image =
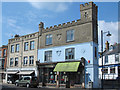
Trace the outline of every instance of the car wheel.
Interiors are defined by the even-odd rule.
[[[15,83],[16,86],[18,86],[18,83]]]
[[[29,88],[30,86],[30,84],[26,84],[26,87]]]

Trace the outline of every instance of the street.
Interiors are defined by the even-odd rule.
[[[1,90],[1,86],[2,88],[2,90],[88,90],[86,89],[74,88],[39,88],[41,87],[35,88],[30,88],[22,87],[18,87],[13,84],[0,84],[0,90]],[[120,89],[104,89],[107,90],[120,90]],[[96,89],[87,89],[89,90],[96,90]],[[98,89],[97,90],[101,90],[102,89]]]

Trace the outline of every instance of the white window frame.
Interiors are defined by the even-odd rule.
[[[23,65],[27,65],[28,63],[28,57],[26,55],[24,58]]]
[[[16,44],[16,52],[19,52],[19,44]]]
[[[14,66],[13,65],[14,59],[12,58],[10,58],[10,67]]]
[[[29,44],[30,43],[26,42],[24,44],[24,51],[27,51],[28,49]]]
[[[19,60],[17,56],[15,59],[15,66],[19,66],[18,65],[18,60]],[[17,65],[16,64],[17,61]]]
[[[68,48],[66,49],[65,50],[65,59],[67,60],[71,60],[75,59],[75,48]],[[71,55],[70,56],[70,54],[71,54]],[[71,58],[70,59],[70,57],[71,57]]]
[[[74,30],[67,30],[67,34],[66,39],[67,42],[74,41]]]
[[[11,45],[11,53],[14,53],[14,45]]]
[[[30,50],[33,50],[35,45],[34,46],[34,41],[30,41]]]
[[[46,45],[51,45],[52,43],[52,34],[48,34],[47,36],[46,34]]]
[[[52,51],[45,51],[45,60],[43,61],[48,62],[52,61]]]
[[[34,56],[29,56],[29,65],[33,65],[34,63]]]

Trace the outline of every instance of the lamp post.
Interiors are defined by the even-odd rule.
[[[110,32],[109,31],[105,32],[104,33],[101,29],[101,53],[102,65],[102,78],[101,85],[103,90],[103,34],[106,34],[107,33],[106,37],[107,36],[111,36]]]

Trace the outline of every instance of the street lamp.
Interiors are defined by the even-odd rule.
[[[111,36],[110,32],[109,31],[105,32],[104,33],[101,29],[101,53],[102,65],[102,78],[101,85],[103,90],[103,34],[106,34],[106,36]]]

